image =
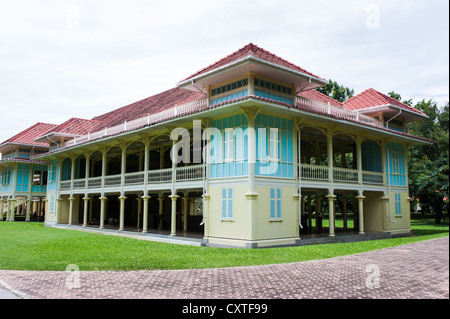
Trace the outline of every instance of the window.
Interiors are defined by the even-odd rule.
[[[41,185],[41,171],[34,171],[33,180],[33,185]]]
[[[388,166],[389,172],[388,170],[389,176],[388,181],[391,185],[398,186],[407,186],[406,176],[405,153],[404,149],[404,145],[395,143],[388,143],[387,154],[389,155],[388,160]]]
[[[273,219],[280,219],[281,217],[281,188],[271,188],[270,191],[270,218]]]
[[[233,207],[232,209],[233,203],[233,199],[232,188],[223,188],[222,191],[222,219],[232,219],[233,217]]]
[[[56,166],[54,165],[50,165],[49,167],[48,178],[49,182],[53,182],[56,181]]]
[[[221,86],[211,90],[211,97],[220,96],[211,100],[211,105],[215,105],[224,102],[244,97],[248,95],[248,89],[244,89],[248,86],[248,79],[246,78],[238,81]],[[231,91],[235,91],[234,93]]]
[[[46,186],[48,181],[48,171],[39,171],[35,170],[33,176],[33,185],[36,186]]]
[[[401,195],[400,193],[396,193],[395,196],[395,216],[401,216],[402,214],[401,199]]]
[[[278,129],[274,128],[270,128],[269,131],[269,136],[270,134],[269,141],[269,160],[275,161],[279,161],[279,144],[280,146],[279,139],[279,134]]]
[[[0,176],[1,177],[0,184],[4,185],[8,185],[10,184],[11,172],[9,168],[5,168],[5,169],[1,175]]]
[[[400,174],[400,154],[397,152],[392,152],[392,173],[395,174]]]
[[[224,141],[224,162],[232,162],[234,159],[234,129],[232,128],[227,128],[226,130],[225,128]]]

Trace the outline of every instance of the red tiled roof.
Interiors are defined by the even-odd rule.
[[[324,79],[276,55],[270,52],[251,43],[250,43],[237,51],[214,63],[209,66],[202,69],[180,82],[183,82],[192,78],[208,72],[231,63],[248,56],[253,56],[268,62],[272,63],[300,72],[313,76],[320,79],[324,80]]]
[[[379,92],[371,88],[349,99],[343,103],[343,108],[350,110],[357,110],[364,109],[377,106],[388,105],[393,105],[414,112],[423,116],[427,116],[424,113],[389,96]]]
[[[343,107],[342,103],[316,90],[309,90],[298,93],[298,96],[311,100],[327,104],[328,103],[329,103],[333,106],[340,107],[338,108],[343,108]]]
[[[93,131],[97,126],[101,125],[101,121],[83,119],[77,118],[71,118],[65,122],[55,127],[46,132],[46,134],[56,132],[77,135],[85,135]]]
[[[42,123],[39,122],[34,125],[12,137],[0,144],[1,145],[9,143],[20,144],[36,145],[43,146],[48,146],[48,144],[36,142],[34,140],[39,137],[43,135],[50,130],[58,126],[54,124]]]
[[[163,111],[174,107],[178,105],[182,105],[205,97],[203,94],[178,88],[174,88],[169,90],[142,100],[107,113],[93,118],[92,120],[101,122],[101,124],[95,128],[95,132],[106,127],[111,127],[117,125],[122,124],[126,121],[130,121]]]

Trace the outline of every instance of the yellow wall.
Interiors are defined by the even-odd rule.
[[[399,192],[391,191],[390,196],[391,215],[391,219],[395,221],[396,223],[391,222],[389,219],[389,212],[386,212],[388,220],[387,225],[387,231],[388,231],[394,234],[400,233],[404,233],[409,232],[411,228],[410,219],[410,206],[408,200],[409,196],[407,192]],[[401,212],[402,212],[401,216],[396,216],[395,211],[395,195],[396,193],[400,194],[401,202]]]
[[[367,232],[384,232],[382,203],[381,198],[383,197],[383,193],[379,192],[365,192],[364,195],[365,196],[363,210],[364,208],[364,230]]]
[[[410,214],[408,198],[408,193],[404,191],[394,191],[390,193],[390,203],[391,211],[389,215],[389,203],[383,193],[379,192],[365,192],[364,207],[364,227],[366,232],[390,232],[393,234],[409,233],[411,228],[410,221]],[[401,216],[396,216],[395,197],[395,193],[400,194],[401,204]]]
[[[248,185],[244,184],[231,186],[225,185],[209,187],[210,200],[209,205],[209,243],[243,246],[250,244],[257,244],[259,248],[264,245],[294,243],[298,236],[298,201],[294,199],[293,195],[297,192],[295,187],[280,187],[282,190],[282,216],[280,220],[270,220],[270,186],[258,186],[254,188],[258,195],[256,199],[248,199],[245,195],[248,191]],[[222,218],[222,189],[225,187],[233,187],[233,218],[229,220]],[[252,217],[252,205],[255,205],[253,209],[254,215]]]

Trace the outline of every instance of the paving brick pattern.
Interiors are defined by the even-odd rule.
[[[23,298],[54,299],[76,298],[91,299],[105,298],[134,299],[150,298],[163,299],[263,299],[329,299],[352,299],[356,298],[379,299],[410,299],[449,299],[449,238],[446,237],[365,253],[325,260],[273,265],[211,269],[160,271],[104,272],[82,272],[78,273],[21,271],[0,270],[0,289],[3,281]],[[78,274],[79,288],[74,287],[78,283],[72,280],[68,281],[74,286],[69,290],[66,280]]]

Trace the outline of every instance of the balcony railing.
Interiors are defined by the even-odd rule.
[[[323,181],[328,181],[329,179],[329,170],[328,166],[324,166],[305,164],[301,164],[302,173],[301,175],[302,179],[312,180]]]
[[[383,173],[373,172],[363,171],[362,175],[363,183],[365,184],[384,185],[384,182]]]
[[[302,180],[316,181],[321,182],[330,182],[330,171],[329,166],[305,164],[301,164],[301,176]],[[181,167],[176,168],[176,182],[201,180],[205,177],[204,165],[197,165]],[[359,171],[355,169],[339,168],[333,168],[333,182],[359,184]],[[172,182],[172,168],[167,169],[153,170],[148,172],[148,184],[163,184]],[[384,186],[384,174],[380,172],[362,171],[362,184]],[[136,172],[134,173],[128,173],[124,175],[124,186],[141,185],[145,185],[145,172]],[[103,187],[122,187],[122,175],[117,175],[104,176],[104,183]],[[87,180],[88,189],[95,189],[102,188],[102,177],[92,177]],[[86,179],[77,179],[73,181],[73,190],[78,190],[85,189],[86,185]],[[60,187],[61,191],[67,191],[71,190],[72,184],[71,180],[61,182]]]
[[[336,182],[358,183],[358,170],[354,169],[338,168],[334,168],[333,171],[333,180]]]
[[[383,123],[376,119],[359,113],[334,106],[327,104],[306,99],[301,97],[296,97],[295,106],[300,109],[303,109],[315,112],[330,115],[339,118],[352,121],[360,122],[364,124],[374,125],[376,126],[383,127]]]
[[[193,166],[180,167],[176,169],[176,182],[199,180],[203,179],[204,173],[203,165],[195,165]],[[168,183],[172,182],[172,168],[167,169],[153,170],[148,172],[148,184],[164,183]],[[145,172],[128,173],[124,175],[124,186],[141,185],[145,184]],[[122,175],[110,175],[104,177],[104,187],[118,187],[122,186]],[[93,177],[88,179],[87,185],[89,189],[102,188],[102,177]],[[73,190],[78,190],[85,189],[86,183],[86,179],[77,179],[73,181]],[[62,181],[60,185],[61,192],[71,190],[72,180]]]
[[[148,183],[164,183],[171,182],[172,180],[172,169],[170,168],[168,169],[164,169],[152,171],[149,171],[148,176]]]
[[[177,168],[176,173],[177,182],[178,181],[184,181],[202,179],[203,177],[204,170],[203,169],[203,165],[197,165],[193,166],[189,166]]]
[[[62,148],[72,146],[93,140],[140,128],[149,125],[155,124],[159,122],[167,120],[186,114],[190,114],[204,110],[208,108],[208,99],[205,98],[182,105],[173,107],[158,113],[143,117],[111,127],[102,129],[102,130],[82,136],[78,136],[73,139],[66,142],[61,145]],[[294,106],[298,108],[318,113],[330,115],[339,118],[356,122],[383,127],[383,123],[376,119],[366,115],[360,114],[354,111],[348,110],[320,102],[307,99],[297,96],[294,101]]]
[[[328,166],[324,166],[307,164],[301,164],[301,176],[302,180],[323,181],[330,182],[329,173],[330,171]],[[359,171],[355,169],[337,168],[333,168],[333,181],[336,182],[350,183],[359,184]],[[380,172],[362,171],[362,183],[370,185],[384,185],[384,174]]]
[[[135,185],[144,184],[144,179],[145,173],[143,172],[136,172],[138,173],[133,173],[125,174],[125,180],[124,182],[126,186],[131,185]]]
[[[155,114],[143,117],[121,124],[92,133],[86,135],[75,137],[75,138],[64,143],[61,147],[66,147],[75,145],[108,136],[117,134],[122,132],[129,131],[157,123],[162,121],[171,119],[185,114],[189,114],[203,110],[208,106],[208,99],[201,99],[183,105],[177,106]]]

